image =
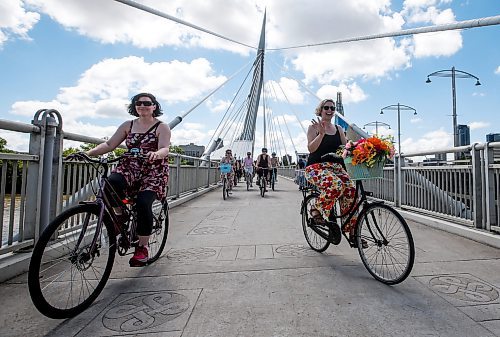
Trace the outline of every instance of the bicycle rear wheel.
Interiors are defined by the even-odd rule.
[[[266,187],[267,182],[265,178],[261,178],[260,191],[261,197],[264,197],[266,191],[267,185]]]
[[[249,174],[247,173],[245,173],[246,182],[247,190],[248,191],[250,187],[250,180],[251,178]]]
[[[275,180],[274,173],[271,179],[271,187],[274,192],[275,190]]]
[[[386,284],[392,285],[397,284],[405,280],[409,275],[414,264],[415,252],[413,239],[409,228],[406,222],[402,216],[390,206],[383,204],[372,204],[363,210],[362,214],[358,219],[356,241],[361,259],[366,268],[375,279]]]
[[[149,250],[149,258],[147,263],[150,264],[156,261],[161,255],[165,247],[167,239],[169,226],[169,210],[167,201],[161,202],[160,200],[156,200],[153,204],[153,228],[149,240],[148,244]]]
[[[305,238],[309,245],[312,249],[318,252],[323,252],[329,247],[330,243],[328,239],[329,235],[329,230],[327,226],[317,225],[313,220],[310,214],[311,210],[316,208],[315,204],[318,194],[313,193],[306,197],[303,202],[301,211],[302,217],[302,226]]]
[[[116,239],[113,226],[105,216],[100,233],[96,232],[100,207],[95,204],[83,204],[68,209],[55,218],[43,232],[36,244],[33,251],[28,274],[28,286],[32,301],[38,310],[47,317],[57,319],[73,317],[87,308],[98,296],[104,287],[110,275],[116,253]],[[98,235],[97,240],[96,250],[91,251],[91,244],[96,234]],[[83,231],[85,224],[87,228]]]

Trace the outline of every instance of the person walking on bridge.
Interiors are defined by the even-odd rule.
[[[340,126],[331,122],[334,117],[335,105],[333,99],[325,99],[320,102],[315,111],[318,120],[312,119],[312,123],[309,127],[307,132],[308,148],[310,152],[304,173],[305,177],[309,183],[317,187],[320,192],[319,196],[316,200],[316,208],[311,211],[311,215],[315,221],[320,222],[328,221],[332,209],[339,198],[342,215],[346,213],[354,201],[356,188],[354,183],[345,170],[343,159],[339,156],[334,156],[322,157],[329,153],[335,153],[341,145],[345,145],[347,141],[344,133]],[[343,229],[352,235],[351,231],[355,228],[356,217],[352,217],[349,225]],[[340,229],[334,234],[338,239],[340,243],[341,236]],[[338,225],[333,227],[338,230]]]
[[[146,265],[148,258],[148,242],[153,228],[153,217],[152,206],[155,199],[161,200],[166,197],[169,173],[168,159],[171,131],[168,125],[156,118],[162,114],[160,105],[154,96],[149,93],[140,93],[133,97],[128,107],[129,114],[138,118],[122,123],[110,139],[85,153],[89,156],[98,156],[112,151],[125,140],[129,153],[141,155],[139,156],[125,156],[109,176],[109,181],[116,192],[122,197],[136,198],[135,203],[137,211],[138,222],[137,227],[138,243],[133,256],[129,262],[130,266],[137,267]]]

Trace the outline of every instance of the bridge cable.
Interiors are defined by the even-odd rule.
[[[162,12],[155,9],[138,3],[134,1],[128,0],[113,0],[135,8],[149,13],[175,22],[192,28],[223,39],[252,49],[257,49],[256,47],[240,42],[219,34],[206,29],[195,25],[188,22]]]
[[[252,66],[247,73],[243,81],[239,87],[236,93],[230,103],[220,122],[209,141],[207,147],[211,145],[210,144],[214,138],[215,134],[217,134],[217,131],[221,125],[227,114],[229,110],[230,110],[239,94],[248,78],[253,69],[253,66]]]
[[[281,116],[288,131],[289,137],[293,147],[293,148],[296,154],[297,152],[297,151],[292,137],[285,119],[283,113],[281,113]],[[284,142],[283,132],[281,128],[281,123],[278,123],[278,127],[279,126],[283,144],[285,152],[288,152],[286,148],[285,141]],[[273,85],[271,81],[272,92],[273,91],[276,98],[277,101],[278,99],[275,88],[274,87],[274,83]],[[289,101],[288,104],[290,105]]]
[[[271,110],[270,125],[270,138],[273,145],[276,149],[277,153],[278,151],[279,153],[280,158],[282,153],[281,149],[281,145],[279,143],[278,132],[276,124],[276,117],[274,117],[274,110]],[[269,89],[271,81],[270,83],[269,80],[266,84],[268,88],[265,92],[269,92],[271,96],[272,93],[270,87]],[[284,147],[285,153],[286,151],[286,147]]]
[[[273,51],[286,50],[319,46],[335,44],[352,42],[376,39],[409,35],[413,35],[425,33],[464,29],[482,27],[500,24],[500,15],[488,17],[462,21],[453,23],[408,29],[393,32],[376,34],[369,35],[358,37],[342,39],[326,42],[294,46],[278,48],[270,48],[266,50]]]
[[[288,97],[279,82],[276,82],[278,86],[283,94],[286,100],[290,106],[290,109],[296,118],[298,122],[304,133],[304,134],[308,134],[307,133],[299,118],[297,114],[293,108],[292,105],[289,100]],[[275,78],[277,78],[272,69],[273,68],[268,68],[271,72]]]
[[[183,115],[175,117],[172,121],[168,123],[170,128],[171,129],[172,129],[177,125],[190,113],[199,106],[206,100],[225,85],[250,64],[252,61],[246,64],[232,75],[224,82],[212,91],[205,97],[195,105],[183,114]],[[250,68],[251,72],[252,68]]]
[[[295,76],[291,74],[283,67],[279,65],[271,58],[267,59],[272,62],[283,72],[290,78],[294,80],[306,91],[312,96],[316,98],[319,101],[323,100],[319,97],[310,89],[300,80],[296,78],[295,77]]]

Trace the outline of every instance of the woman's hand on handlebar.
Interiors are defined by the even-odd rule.
[[[71,154],[70,154],[64,158],[67,161],[73,161],[81,159],[89,159],[89,157],[86,152],[76,152]]]

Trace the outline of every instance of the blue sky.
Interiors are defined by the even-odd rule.
[[[54,108],[62,113],[65,130],[97,137],[110,136],[121,122],[129,118],[124,107],[136,92],[147,91],[156,95],[164,110],[163,120],[167,122],[193,107],[214,89],[255,57],[255,50],[238,45],[111,0],[24,0],[9,0],[0,3],[0,69],[4,83],[0,95],[0,118],[29,123],[37,109]],[[346,117],[359,126],[376,121],[391,124],[391,130],[380,129],[381,133],[397,135],[397,114],[392,110],[380,115],[380,108],[399,103],[414,107],[419,114],[401,113],[402,152],[408,152],[449,147],[453,145],[451,79],[434,77],[431,84],[424,83],[429,73],[454,67],[480,77],[482,86],[476,87],[474,79],[457,79],[457,105],[458,123],[471,126],[471,142],[484,142],[486,134],[500,132],[500,50],[499,43],[500,29],[499,25],[472,29],[307,48],[266,52],[265,80],[280,83],[289,100],[285,101],[282,95],[265,94],[266,102],[275,119],[286,120],[291,137],[283,124],[274,146],[279,154],[306,151],[306,139],[298,120],[307,128],[318,100],[295,81],[300,81],[319,98],[335,97],[337,91],[342,91]],[[276,48],[315,43],[500,15],[500,0],[413,0],[399,1],[377,0],[327,0],[289,1],[268,0],[208,1],[201,0],[149,1],[141,0],[140,3],[246,44],[257,46],[265,7],[267,11],[267,48]],[[249,67],[223,88],[192,112],[172,132],[172,142],[176,145],[192,142],[207,146]],[[0,136],[7,139],[9,148],[27,151],[27,137],[0,130]],[[256,147],[263,145],[262,113],[258,119]],[[229,136],[238,128],[234,125],[225,135]]]

